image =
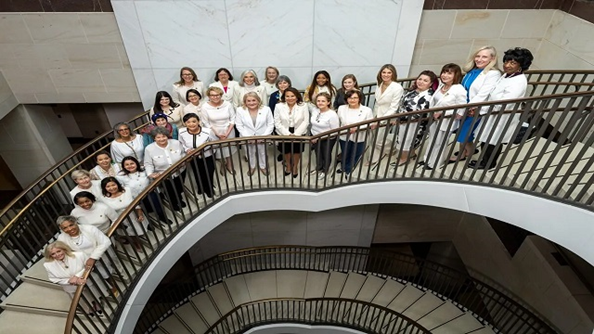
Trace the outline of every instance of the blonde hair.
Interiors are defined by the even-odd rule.
[[[491,62],[483,69],[482,73],[487,73],[491,70],[495,70],[500,71],[498,64],[497,52],[494,46],[483,46],[474,52],[467,62],[462,68],[465,74],[470,71],[476,67],[474,59],[480,51],[486,50],[490,51],[493,58]]]
[[[68,245],[61,241],[57,241],[52,243],[51,243],[45,248],[44,255],[46,262],[51,262],[55,260],[51,257],[51,250],[55,248],[57,248],[63,250],[67,257],[74,257],[73,251]]]
[[[221,96],[224,95],[224,91],[221,88],[217,87],[210,87],[206,90],[206,94],[207,96],[210,95],[211,92],[214,92]]]
[[[252,97],[256,98],[259,103],[258,105],[258,109],[260,109],[262,106],[262,101],[259,95],[255,92],[247,92],[243,97],[243,102],[242,107],[246,109],[247,109],[246,102],[248,97]]]
[[[76,170],[71,173],[71,177],[76,183],[76,180],[82,177],[86,176],[90,178],[91,176],[90,172],[89,172],[85,170]]]

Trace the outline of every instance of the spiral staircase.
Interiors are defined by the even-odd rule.
[[[68,192],[74,185],[68,176],[73,170],[92,167],[90,158],[96,150],[108,148],[112,134],[107,132],[62,161],[43,175],[2,211],[0,222],[0,261],[3,311],[0,315],[0,328],[3,333],[36,333],[37,324],[43,324],[40,333],[94,333],[115,332],[129,298],[151,263],[190,222],[221,202],[236,195],[269,191],[297,191],[320,192],[363,184],[397,181],[437,181],[506,189],[552,200],[592,212],[594,200],[594,151],[592,147],[594,142],[594,71],[532,71],[528,73],[529,86],[528,97],[515,100],[460,106],[460,111],[479,106],[489,110],[484,117],[499,120],[503,112],[520,118],[525,127],[511,128],[511,122],[504,123],[516,139],[513,144],[497,143],[503,152],[495,170],[483,170],[470,167],[463,161],[430,170],[418,168],[412,159],[402,165],[393,164],[400,156],[398,144],[387,146],[388,155],[375,166],[366,166],[359,162],[348,180],[334,172],[321,178],[312,170],[316,160],[312,151],[305,151],[299,167],[299,178],[285,178],[281,165],[276,163],[274,149],[277,144],[291,142],[309,143],[314,137],[295,138],[278,136],[257,138],[265,141],[270,175],[257,174],[246,176],[247,167],[242,151],[249,148],[247,141],[241,138],[209,144],[181,161],[157,179],[113,225],[108,234],[112,235],[119,225],[130,219],[130,210],[154,189],[160,189],[165,207],[173,194],[168,194],[162,183],[187,165],[206,148],[223,149],[242,147],[232,158],[237,174],[214,175],[215,195],[212,199],[198,193],[197,183],[188,172],[183,199],[190,205],[180,212],[166,211],[174,223],[168,226],[152,221],[153,230],[146,233],[141,250],[122,246],[113,254],[106,254],[115,265],[119,293],[82,294],[85,287],[79,288],[72,302],[57,286],[50,284],[41,264],[42,248],[54,239],[59,231],[53,222],[57,216],[69,213],[72,208]],[[342,291],[314,296],[304,293],[281,297],[294,298],[293,302],[311,306],[311,298],[337,298],[336,303],[348,299],[383,307],[421,325],[419,331],[448,332],[446,329],[472,314],[476,328],[464,327],[465,332],[480,333],[506,333],[493,314],[467,313],[468,305],[459,304],[422,283],[416,285],[391,275],[384,276],[382,285],[398,283],[391,292],[400,291],[435,305],[435,297],[442,301],[442,305],[454,305],[460,312],[457,317],[441,323],[428,323],[428,313],[419,317],[419,304],[393,303],[382,303],[369,297],[374,293],[366,290],[359,299],[350,287],[352,282],[359,282],[361,292],[367,281],[379,284],[375,277],[347,272],[328,272],[326,279],[328,291]],[[173,304],[165,303],[159,314],[152,314],[153,323],[137,327],[137,333],[151,330],[171,332],[168,326],[179,321],[188,332],[215,331],[216,322],[212,314],[204,315],[198,305],[207,295],[217,316],[224,316],[230,305],[236,308],[280,296],[265,295],[235,300],[231,295],[228,281],[202,281],[202,296],[189,303],[203,323],[200,330],[194,330],[181,320],[179,303],[195,291],[188,291]],[[526,311],[524,316],[513,321],[527,326],[518,326],[514,333],[555,333],[559,331],[539,318],[535,313]],[[418,137],[419,156],[426,149],[438,149],[449,157],[457,149],[452,143],[458,134],[453,134],[448,144],[438,148],[430,147],[431,139],[425,134]],[[367,129],[367,123],[356,124],[359,133],[371,145],[395,142],[395,134],[386,130],[384,138],[374,138]],[[105,316],[92,318],[83,311],[93,300],[102,300]],[[212,292],[228,291],[229,301],[223,307],[212,299]],[[367,105],[372,105],[374,85],[363,85]],[[319,135],[314,139],[330,138],[344,133],[349,129],[341,128],[332,132]],[[137,129],[143,126],[148,118],[143,113],[130,122]],[[270,272],[277,277],[301,268],[282,268],[283,271]],[[430,115],[420,118],[430,124],[437,122],[439,126],[446,119],[434,120]],[[521,302],[508,297],[503,303],[520,307]],[[98,286],[105,286],[101,279],[92,275],[88,278]],[[330,286],[336,277],[344,278],[342,285]],[[386,123],[402,121],[397,118],[384,117]],[[513,315],[502,309],[497,311],[507,317]],[[414,121],[405,121],[406,132]],[[404,79],[401,84],[408,86],[412,80]],[[249,275],[229,279],[246,280]],[[481,151],[473,158],[483,158]],[[166,313],[176,315],[165,318]]]

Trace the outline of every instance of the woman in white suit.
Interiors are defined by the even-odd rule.
[[[403,87],[397,82],[397,73],[395,67],[390,64],[386,64],[380,68],[377,77],[377,86],[375,92],[375,103],[373,112],[376,118],[392,115],[398,111],[404,91]],[[385,155],[384,150],[390,148],[392,142],[390,136],[385,137],[385,133],[388,127],[384,126],[375,132],[375,146],[366,165],[372,165],[377,163]],[[386,120],[381,122],[376,122],[371,124],[371,129],[374,130],[380,125],[388,125]]]
[[[454,118],[454,110],[447,110],[433,113],[434,122],[430,125],[430,133],[423,164],[425,169],[431,170],[442,165],[445,161],[445,153],[447,150],[447,142],[448,134],[457,129],[459,125],[459,121]],[[431,108],[439,108],[457,105],[462,105],[466,103],[467,93],[466,89],[461,84],[462,74],[461,69],[458,65],[450,63],[443,66],[441,70],[440,77],[441,82],[438,88],[433,94],[430,102]],[[440,122],[438,119],[445,118]]]
[[[235,90],[233,94],[233,104],[236,109],[242,106],[244,102],[243,98],[246,93],[251,92],[255,92],[259,97],[261,101],[268,101],[266,98],[266,91],[265,87],[261,85],[256,74],[254,70],[250,69],[243,72],[239,82],[239,86]]]
[[[308,107],[303,101],[302,96],[297,89],[289,86],[281,97],[281,102],[276,105],[274,117],[275,128],[278,135],[287,136],[303,136],[307,134],[309,123],[309,114]],[[298,165],[300,160],[300,156],[303,149],[303,142],[296,143],[286,142],[281,145],[282,151],[284,155],[285,176],[292,174],[294,178],[298,177]]]
[[[472,161],[469,165],[469,167],[481,169],[490,169],[496,167],[498,158],[502,150],[502,145],[510,142],[515,131],[520,124],[520,117],[519,112],[512,114],[502,114],[501,105],[497,105],[492,108],[491,116],[485,122],[480,136],[479,141],[484,144],[484,152],[480,161]],[[489,96],[487,101],[495,101],[515,99],[524,97],[527,87],[527,78],[523,73],[528,70],[533,61],[533,56],[529,50],[524,48],[518,47],[508,50],[504,53],[503,64],[504,75],[500,78],[495,87]],[[509,104],[505,106],[507,110],[515,110],[516,104]],[[488,113],[490,107],[483,107],[480,112],[483,115]]]
[[[476,103],[486,101],[489,95],[494,88],[501,74],[498,68],[497,52],[495,48],[491,46],[485,46],[478,49],[463,68],[466,73],[461,83],[467,91],[467,99],[468,103]],[[473,118],[475,110],[470,110],[470,112],[464,120],[460,127],[457,140],[460,145],[460,151],[456,153],[457,157],[450,158],[450,162],[454,162],[458,159],[463,160],[475,154],[473,142],[474,138],[474,132],[480,123],[480,119]],[[457,114],[457,118],[462,119],[464,115]]]
[[[274,129],[274,119],[270,107],[262,105],[262,100],[259,94],[255,92],[248,92],[243,97],[243,105],[237,109],[236,116],[236,127],[239,132],[241,137],[262,136],[270,135]],[[257,161],[261,172],[265,175],[269,174],[267,167],[266,154],[266,146],[263,141],[249,141],[246,146],[250,168],[247,174],[250,176],[254,174]]]

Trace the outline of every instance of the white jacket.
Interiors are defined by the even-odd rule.
[[[285,103],[278,103],[275,108],[274,121],[276,132],[280,135],[290,135],[289,129],[290,125],[290,118],[293,118],[293,123],[295,128],[294,133],[297,136],[302,136],[306,134],[309,126],[309,113],[307,103],[295,104],[292,112],[290,115],[288,105]]]
[[[403,87],[399,83],[393,82],[380,94],[380,85],[377,86],[375,92],[375,103],[373,111],[374,116],[378,118],[395,114],[399,110],[402,97],[404,93]],[[382,123],[386,123],[385,121]]]
[[[439,102],[435,102],[435,92],[432,96],[430,103],[431,108],[440,108],[450,106],[458,105],[462,105],[466,104],[467,92],[465,88],[460,84],[456,84],[451,86],[449,90],[445,93],[443,95]],[[451,127],[450,131],[457,129],[459,121],[457,121],[453,115],[454,113],[454,109],[444,111],[442,117],[449,116],[451,117],[443,120],[439,130],[443,131],[447,131],[450,123],[455,122]],[[443,85],[444,84],[440,84],[436,92],[442,89]]]
[[[274,129],[274,120],[270,108],[266,106],[259,108],[255,126],[254,124],[248,110],[245,108],[241,107],[236,110],[236,127],[239,132],[241,137],[262,136],[270,135]]]

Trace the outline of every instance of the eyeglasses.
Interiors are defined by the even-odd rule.
[[[117,132],[131,131],[130,130],[129,128],[121,128],[123,129],[118,129]]]
[[[208,96],[211,97],[220,97],[221,95],[220,94],[216,94],[215,96],[215,94],[211,94],[211,95]]]

